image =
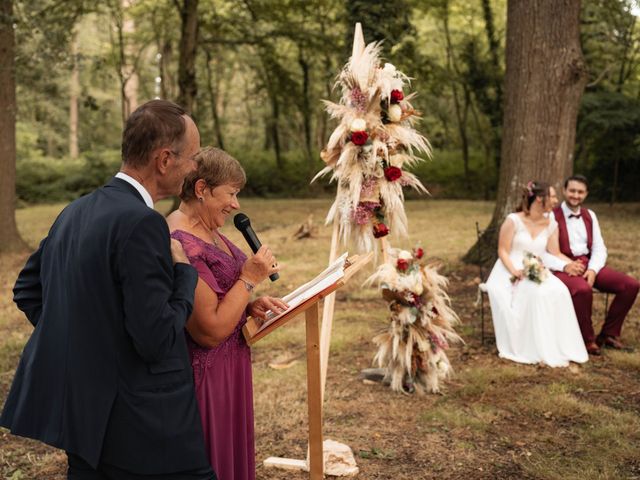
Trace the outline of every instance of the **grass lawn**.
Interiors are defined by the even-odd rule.
[[[409,396],[395,393],[380,385],[367,385],[357,378],[360,371],[370,366],[375,350],[371,338],[386,325],[386,305],[376,290],[359,286],[372,270],[360,273],[337,297],[325,403],[324,436],[347,444],[354,450],[362,479],[640,479],[640,302],[636,303],[624,327],[623,340],[637,348],[633,353],[608,352],[584,365],[559,369],[521,365],[498,359],[492,340],[483,346],[479,342],[479,313],[475,305],[478,270],[458,260],[475,241],[475,220],[486,226],[492,211],[491,203],[472,201],[440,201],[427,199],[406,202],[411,235],[408,243],[390,239],[392,246],[412,247],[419,240],[429,259],[438,259],[450,281],[449,292],[463,323],[457,327],[467,344],[451,348],[449,354],[456,372],[439,395]],[[270,455],[304,459],[307,447],[304,322],[295,321],[256,344],[253,350],[257,464],[258,479],[304,479],[306,475],[264,469],[260,462]],[[258,291],[280,296],[326,267],[332,230],[322,224],[331,200],[276,200],[248,199],[240,201],[263,242],[272,245],[283,268],[279,282],[260,284]],[[27,255],[0,256],[0,403],[6,395],[23,345],[32,328],[11,302],[11,287]],[[34,441],[17,438],[0,429],[0,479],[65,479],[65,454]],[[611,208],[605,205],[591,206],[599,215],[612,266],[640,278],[640,205],[632,204]],[[20,231],[34,249],[63,205],[28,207],[17,212]],[[292,235],[311,214],[319,232],[311,239],[295,240]],[[244,242],[230,221],[223,232],[244,249]],[[268,364],[285,359],[298,360],[288,369],[273,370]],[[602,304],[598,301],[594,314],[595,322],[603,320]],[[157,206],[161,210],[169,208],[166,202]]]

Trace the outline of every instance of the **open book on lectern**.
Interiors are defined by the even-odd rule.
[[[306,303],[312,300],[317,301],[343,285],[346,279],[350,277],[372,258],[372,254],[360,256],[356,255],[348,258],[348,253],[344,253],[323,271],[310,281],[302,285],[283,297],[283,301],[290,307],[285,311],[277,315],[270,311],[267,312],[267,319],[261,326],[254,318],[248,318],[243,330],[244,335],[248,343],[254,343],[274,329],[285,323],[303,310]]]

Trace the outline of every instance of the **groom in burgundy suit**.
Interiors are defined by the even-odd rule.
[[[564,182],[564,202],[553,210],[559,229],[559,243],[561,252],[573,261],[565,262],[558,259],[558,265],[550,265],[556,275],[569,289],[583,338],[588,352],[593,355],[600,355],[603,346],[615,349],[625,349],[619,338],[624,320],[636,299],[640,286],[637,280],[625,274],[616,271],[605,265],[607,254],[597,218],[594,212],[581,206],[588,195],[588,181],[583,175],[573,175]],[[592,289],[594,285],[599,291],[616,294],[608,311],[600,334],[596,338],[592,323]]]

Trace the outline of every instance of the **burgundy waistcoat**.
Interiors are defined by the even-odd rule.
[[[566,222],[563,211],[561,207],[556,207],[553,212],[558,224],[559,232],[559,241],[560,251],[565,255],[575,260],[576,256],[571,251]],[[593,237],[593,221],[588,209],[581,207],[580,212],[581,217],[585,224],[587,235],[587,247],[589,251],[587,255],[590,259]]]

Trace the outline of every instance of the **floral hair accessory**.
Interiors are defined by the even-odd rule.
[[[526,186],[529,198],[534,196],[533,187],[534,187],[534,183],[533,181],[529,181]]]

